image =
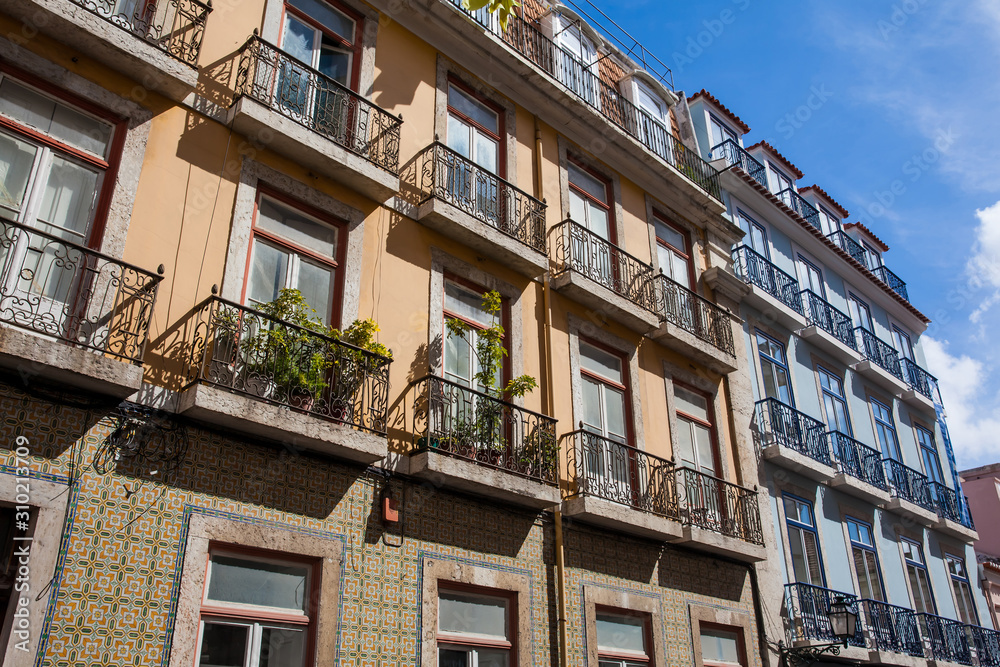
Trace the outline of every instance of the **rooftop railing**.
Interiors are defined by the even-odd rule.
[[[877,277],[891,289],[904,299],[909,301],[906,283],[884,265],[872,268],[872,272]]]
[[[242,46],[235,87],[236,95],[251,98],[289,119],[315,132],[393,174],[398,174],[399,160],[400,129],[402,121],[337,81],[263,40],[255,34]]]
[[[569,468],[575,484],[576,494],[599,498],[679,521],[678,497],[673,463],[629,445],[611,440],[582,429],[562,436],[564,440],[570,441],[570,455]]]
[[[943,660],[966,665],[972,665],[972,656],[966,628],[961,622],[926,613],[916,613],[927,657],[936,660]]]
[[[803,218],[810,224],[817,229],[821,229],[818,210],[813,206],[793,189],[789,188],[780,192],[775,196]]]
[[[925,475],[893,459],[883,459],[889,486],[894,496],[915,504],[932,512],[937,512],[937,507],[932,490],[931,483]]]
[[[562,85],[572,94],[643,145],[659,158],[679,171],[709,195],[717,199],[722,199],[717,171],[673,136],[667,125],[653,117],[630,101],[615,87],[598,77],[597,67],[583,62],[579,57],[555,43],[538,29],[517,15],[511,16],[505,30],[488,12],[463,10],[461,0],[444,0],[466,14],[485,31],[495,36],[509,48],[526,59]]]
[[[849,609],[860,617],[857,596],[805,583],[795,583],[785,585],[785,600],[787,613],[790,624],[790,632],[792,641],[805,640],[816,640],[833,642],[841,640],[834,634],[829,617],[830,607],[835,602],[845,602]],[[849,646],[865,646],[863,624],[859,622],[854,636],[848,639]]]
[[[867,255],[863,246],[848,235],[842,230],[837,230],[827,236],[832,242],[863,266],[868,267]]]
[[[546,253],[545,204],[488,170],[480,166],[439,142],[435,142],[418,156],[421,191],[427,196],[442,200],[541,253]]]
[[[643,308],[653,313],[657,312],[655,277],[652,266],[633,256],[574,221],[567,220],[552,229],[556,244],[552,249],[556,266],[555,277],[570,270],[585,277]]]
[[[711,156],[713,160],[724,159],[729,166],[735,166],[741,169],[764,187],[767,188],[767,177],[765,167],[734,140],[728,139],[712,148]]]
[[[897,351],[888,343],[878,338],[875,334],[863,327],[856,327],[855,332],[859,342],[857,348],[865,358],[900,380],[904,380],[902,368]]]
[[[877,488],[887,490],[888,486],[880,452],[840,432],[832,431],[825,434],[842,472]]]
[[[826,301],[813,291],[807,289],[802,291],[805,314],[809,322],[825,331],[852,350],[857,350],[857,342],[853,331],[850,317]]]
[[[756,491],[727,482],[706,473],[687,468],[676,468],[680,515],[685,524],[690,525],[755,544],[764,544]]]
[[[923,646],[920,633],[920,629],[915,612],[911,609],[869,599],[863,599],[859,601],[861,612],[861,621],[871,647],[881,651],[887,651],[906,654],[916,657],[923,657]]]
[[[193,333],[187,379],[189,383],[205,383],[304,413],[380,435],[386,435],[390,359],[339,340],[267,315],[257,310],[215,297],[209,297],[196,309],[191,329]]]
[[[153,308],[161,276],[103,254],[79,244],[16,222],[0,220],[0,323],[46,336],[126,362],[141,366],[147,343]]]
[[[830,448],[824,436],[826,428],[823,423],[773,398],[767,398],[756,403],[755,408],[756,431],[755,438],[759,440],[758,445],[759,451],[773,443],[797,452],[826,465],[832,465]]]
[[[665,275],[659,274],[655,291],[657,303],[657,312],[667,321],[691,333],[729,355],[735,355],[733,328],[730,315],[717,305],[681,285]]]
[[[745,282],[759,288],[789,308],[803,315],[803,305],[797,280],[777,267],[764,257],[746,245],[738,245],[733,251],[734,268],[737,276]]]
[[[901,356],[900,359],[903,376],[906,381],[914,390],[933,401],[935,399],[937,391],[937,382],[936,378],[911,360]]]
[[[199,0],[158,0],[147,2],[122,2],[118,0],[70,0],[93,14],[145,41],[183,63],[193,67],[197,65],[208,15],[212,11],[211,2],[204,3]]]

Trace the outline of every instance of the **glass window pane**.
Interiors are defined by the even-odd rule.
[[[606,404],[608,437],[620,442],[626,442],[625,397],[624,392],[608,387],[604,387],[604,393]]]
[[[307,589],[308,566],[264,562],[217,554],[212,556],[207,599],[220,602],[273,607],[304,612]]]
[[[439,596],[439,629],[443,632],[466,634],[503,639],[507,639],[507,613],[508,603],[506,599],[448,591],[440,591]]]
[[[323,257],[335,258],[339,231],[335,227],[318,222],[289,206],[266,197],[261,197],[259,204],[257,226],[262,229],[278,235],[299,246],[306,248]]]
[[[289,257],[287,253],[256,239],[254,245],[251,273],[247,294],[248,301],[252,303],[264,303],[269,302],[276,298],[280,289],[284,288],[287,277],[287,269]]]
[[[301,260],[298,266],[298,278],[296,287],[300,290],[307,304],[312,307],[324,322],[329,322],[332,310],[334,283],[334,273],[329,267]]]
[[[316,32],[313,28],[287,13],[282,44],[282,49],[295,58],[310,66],[313,66],[313,56],[315,49]]]
[[[440,648],[438,663],[439,667],[471,667],[472,664],[469,652],[462,650],[457,650],[445,648]]]
[[[324,35],[320,49],[317,66],[318,71],[346,87],[351,85],[350,79],[352,72],[351,66],[353,57],[353,53],[344,49]],[[331,95],[329,101],[323,96],[322,101],[331,105],[338,103],[342,104],[339,97]],[[328,90],[332,91],[335,87],[327,86]]]
[[[580,347],[581,366],[591,372],[620,384],[624,384],[621,359],[615,355],[585,343],[581,342]]]
[[[713,475],[715,474],[715,458],[709,429],[701,424],[692,424],[692,429],[696,442],[698,461],[701,471]]]
[[[476,651],[477,655],[477,661],[478,667],[508,667],[510,658],[509,651],[490,649],[480,649]]]
[[[632,652],[645,653],[645,624],[643,618],[630,616],[603,614],[597,613],[596,618],[596,627],[597,641],[599,649],[614,650],[623,650]]]
[[[584,377],[582,380],[583,408],[583,420],[586,425],[592,427],[598,433],[604,435],[604,427],[601,404],[601,385],[593,379]]]
[[[475,143],[475,163],[493,173],[498,171],[498,142],[480,132],[476,132],[474,137]]]
[[[62,142],[100,156],[105,157],[113,128],[110,124],[94,119],[19,84],[8,78],[4,78],[0,83],[0,112],[24,124],[49,135]]]
[[[654,224],[657,238],[661,239],[673,247],[683,252],[687,253],[687,244],[684,235],[672,227],[658,220],[654,219]]]
[[[572,163],[568,164],[568,174],[569,182],[589,194],[597,200],[606,204],[609,204],[606,184],[599,179]]]
[[[472,384],[473,367],[471,346],[467,337],[445,336],[445,361],[444,365],[446,378],[470,388]]]
[[[712,629],[701,630],[702,661],[707,661],[739,664],[739,638],[738,633]]]
[[[692,422],[679,417],[676,439],[678,450],[674,455],[680,466],[697,469],[697,464],[695,450],[695,439],[692,430]]]
[[[238,625],[205,621],[203,629],[201,648],[199,656],[199,667],[244,667],[247,656],[247,652],[251,627],[247,625]]]
[[[610,229],[608,211],[604,209],[592,202],[587,202],[589,229],[602,239],[606,240],[610,240]]]
[[[445,297],[444,308],[448,313],[488,328],[493,324],[493,319],[482,307],[483,295],[450,280],[445,280]]]
[[[570,218],[577,223],[589,228],[588,211],[588,204],[582,195],[570,189],[569,197],[570,211]]]
[[[329,4],[320,0],[287,0],[290,5],[299,9],[331,31],[349,42],[353,43],[355,34],[355,21]]]
[[[671,278],[680,284],[690,289],[692,287],[688,260],[687,260],[680,255],[675,253],[671,253],[672,261],[672,268],[669,274]]]
[[[304,664],[306,632],[304,628],[277,627],[265,627],[261,627],[261,639],[259,667],[299,667]]]
[[[470,126],[455,116],[449,114],[448,118],[447,137],[447,146],[463,157],[471,159],[472,155],[471,150],[471,126]]]
[[[36,226],[40,229],[58,236],[67,241],[81,243],[85,242],[96,198],[98,173],[56,155],[52,159],[51,169],[45,187],[43,199],[38,213]]]
[[[466,116],[481,126],[495,134],[499,134],[499,118],[496,112],[453,85],[449,85],[449,91],[448,102],[449,106]]]
[[[38,149],[34,146],[4,133],[0,133],[0,207],[10,210],[6,212],[0,211],[0,216],[10,219],[15,219],[24,201],[28,182]]]
[[[681,412],[706,422],[711,422],[708,412],[708,402],[705,397],[690,391],[680,386],[674,385],[676,407],[677,411]]]

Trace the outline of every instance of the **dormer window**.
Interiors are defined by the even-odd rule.
[[[769,185],[773,193],[777,194],[781,192],[792,188],[792,179],[776,167],[768,160],[768,175]]]
[[[718,119],[715,115],[710,115],[710,126],[711,136],[710,138],[713,150],[718,146],[728,140],[733,141],[737,146],[739,143],[738,134],[722,121]]]
[[[867,260],[867,264],[870,269],[874,269],[882,265],[881,253],[876,248],[866,241],[862,240],[861,243]]]
[[[594,44],[584,33],[579,24],[568,17],[557,13],[553,18],[554,41],[563,52],[557,63],[557,76],[562,83],[593,106],[600,108],[600,101],[598,87],[597,50]]]
[[[840,230],[840,220],[823,205],[818,206],[820,223],[823,234],[828,236],[836,231]]]
[[[636,78],[635,82],[635,100],[638,107],[647,115],[643,116],[640,129],[642,142],[652,147],[665,147],[665,139],[664,134],[668,132],[669,122],[669,108],[665,101],[653,91],[651,87]]]

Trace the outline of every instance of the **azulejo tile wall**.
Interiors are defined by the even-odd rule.
[[[554,590],[554,533],[551,516],[497,505],[365,469],[310,456],[279,445],[246,441],[188,423],[181,432],[185,444],[180,461],[144,460],[128,449],[109,452],[105,440],[116,426],[114,409],[60,405],[57,398],[33,396],[0,384],[0,474],[13,474],[12,444],[19,434],[29,438],[34,476],[66,485],[70,498],[63,529],[61,550],[35,666],[168,665],[190,517],[203,514],[343,541],[341,598],[321,603],[340,607],[339,642],[332,664],[356,666],[418,665],[420,657],[422,559],[432,557],[521,573],[530,578],[535,664],[556,664],[557,626]],[[582,584],[619,587],[659,598],[663,611],[670,664],[691,665],[691,630],[685,609],[690,600],[753,611],[745,568],[570,524],[566,529],[567,577],[571,664],[582,664],[585,648],[580,626]],[[378,499],[386,483],[400,501],[401,523],[387,531],[380,522]],[[141,437],[158,438],[155,428]]]

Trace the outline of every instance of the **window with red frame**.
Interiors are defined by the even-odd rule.
[[[702,662],[705,667],[728,667],[747,664],[742,628],[736,627],[702,623],[700,627],[700,640],[702,656]]]
[[[612,212],[610,183],[590,170],[570,161],[568,165],[569,202],[570,216],[574,222],[583,226],[604,240],[614,243],[615,222]]]
[[[444,283],[444,319],[457,318],[468,324],[475,330],[481,330],[493,326],[495,316],[489,314],[482,307],[483,296],[486,290],[472,283],[447,274]],[[480,370],[479,361],[475,353],[476,337],[474,333],[467,334],[463,337],[449,336],[445,328],[444,333],[444,378],[463,386],[481,391],[485,388],[476,382],[475,376]],[[507,301],[503,299],[499,323],[507,329],[508,307]],[[506,385],[507,375],[505,366],[496,380],[502,385]]]
[[[363,20],[360,15],[339,4],[320,0],[286,0],[281,49],[326,76],[354,90],[358,87],[362,42]]]
[[[438,625],[437,638],[439,667],[516,667],[517,625],[517,614],[516,595],[510,592],[464,587],[445,587],[441,585],[438,598]]]
[[[615,609],[597,607],[596,612],[596,633],[599,661],[599,667],[641,667],[654,664],[651,629],[651,616],[647,614]]]
[[[342,279],[339,269],[343,258],[343,223],[276,193],[264,191],[258,195],[244,296],[244,302],[249,305],[268,302],[275,299],[282,288],[292,288],[300,290],[305,300],[328,324],[339,326],[339,297]]]
[[[679,451],[675,453],[680,465],[713,476],[717,474],[717,465],[715,447],[715,434],[712,419],[711,401],[708,396],[687,387],[675,383],[674,390],[678,432],[676,440]]]
[[[196,667],[304,667],[314,652],[315,619],[318,608],[315,592],[319,587],[319,561],[290,555],[231,547],[218,546],[211,549],[202,601]]]
[[[449,80],[447,103],[448,109],[447,146],[456,152],[492,173],[505,177],[503,110],[457,81]]]
[[[677,226],[667,221],[663,216],[654,213],[653,220],[657,243],[658,261],[662,273],[689,290],[693,288],[693,268],[691,248],[688,234]]]

